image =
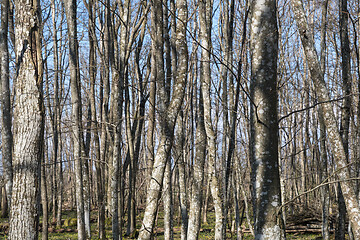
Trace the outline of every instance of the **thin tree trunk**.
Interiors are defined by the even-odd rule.
[[[208,176],[207,182],[206,189],[205,197],[203,201],[204,201],[202,209],[202,222],[206,224],[207,224],[207,217],[209,198],[211,185],[210,184],[209,178],[209,174],[207,174]],[[208,166],[206,170],[208,171]],[[205,133],[206,135],[206,132]],[[205,180],[204,181],[205,183]]]
[[[193,240],[198,239],[199,234],[200,230],[201,220],[201,213],[203,198],[204,169],[206,154],[206,135],[204,122],[204,118],[203,99],[200,86],[198,99],[197,114],[196,118],[195,147],[195,156],[193,164],[192,179],[192,183],[190,204],[188,225],[188,229],[187,238]],[[196,80],[195,79],[193,85],[197,85]],[[193,77],[196,79],[197,74]],[[198,94],[195,92],[195,96]]]
[[[46,164],[45,153],[48,151],[47,146],[42,146],[45,148],[45,152],[42,152],[41,165],[41,193],[42,213],[42,240],[47,240],[48,238],[48,217],[49,219],[48,212],[48,202],[47,193],[46,174]]]
[[[171,164],[169,159],[166,163],[166,164],[163,181],[164,186],[163,187],[163,194],[164,214],[164,239],[167,239],[172,240],[174,236],[173,235],[173,206],[172,187],[172,183],[171,181],[172,177]]]
[[[100,156],[100,145],[98,127],[96,106],[95,95],[95,84],[97,68],[96,67],[96,56],[95,47],[96,39],[95,30],[94,7],[95,7],[94,0],[90,0],[88,4],[89,20],[89,48],[90,46],[89,55],[89,65],[90,87],[90,96],[91,118],[91,129],[93,130],[94,150],[93,150],[96,157],[95,165],[96,171],[96,183],[97,193],[98,215],[98,219],[99,239],[106,239],[105,226],[105,213],[104,190],[103,188],[104,184],[102,166]]]
[[[65,3],[65,10],[67,18],[69,41],[69,55],[70,77],[71,98],[72,108],[72,121],[73,119],[72,133],[74,149],[75,175],[76,191],[77,220],[78,236],[78,240],[85,240],[86,238],[85,226],[84,205],[83,182],[83,166],[81,158],[82,156],[82,144],[83,139],[82,135],[81,118],[82,117],[81,112],[80,78],[79,66],[77,32],[76,14],[77,10],[77,2],[74,0],[67,0]]]
[[[341,114],[341,120],[340,133],[344,147],[346,158],[347,163],[349,163],[349,134],[351,99],[351,93],[350,60],[351,58],[350,53],[348,33],[348,19],[347,0],[341,0],[339,9],[340,21],[341,54],[342,58],[341,64],[342,70],[343,94],[345,98],[343,104]],[[338,206],[339,216],[337,230],[336,235],[336,239],[344,239],[345,237],[346,228],[345,224],[346,218],[346,209],[344,197],[342,193],[340,184],[338,184]]]
[[[172,240],[174,236],[173,235],[173,204],[172,189],[172,185],[171,178],[172,180],[171,162],[169,158],[166,163],[163,181],[163,194],[164,216],[164,238],[167,239]],[[165,65],[165,80],[164,84],[166,94],[165,105],[170,101],[171,86],[172,76],[172,62],[174,62],[174,73],[176,70],[176,56],[171,56],[171,52],[169,32],[169,23],[168,18],[169,16],[167,6],[163,10],[163,29]],[[176,23],[173,20],[172,23]]]
[[[320,177],[320,181],[323,182],[327,177],[328,173],[327,168],[328,168],[327,164],[328,160],[326,145],[326,130],[324,120],[321,112],[319,113],[320,133],[320,152],[321,152],[320,156],[321,162]],[[322,215],[322,235],[324,240],[329,240],[330,236],[329,227],[329,208],[330,202],[329,189],[329,185],[325,185],[325,186],[321,188]],[[321,41],[321,52],[320,59],[322,72],[323,78],[325,74],[326,60],[326,38],[327,22],[327,18],[328,0],[325,0],[322,5],[322,10]]]
[[[183,112],[180,112],[180,115],[177,120],[176,142],[177,142],[175,149],[175,158],[177,161],[179,188],[179,203],[181,218],[181,239],[186,240],[187,238],[188,223],[187,202],[187,192],[186,183],[185,160],[185,156],[184,158],[185,153],[184,148],[185,150],[185,127],[183,117]]]
[[[11,105],[10,97],[9,76],[9,61],[8,38],[8,31],[9,9],[9,0],[1,0],[1,18],[0,41],[0,68],[1,100],[2,122],[1,134],[2,138],[2,154],[3,172],[5,184],[5,189],[4,194],[6,194],[7,200],[7,204],[4,206],[10,207],[11,203],[12,187],[13,181],[12,158],[12,148],[13,138],[11,128],[12,130]],[[4,211],[8,212],[8,209],[1,209]]]
[[[204,109],[204,121],[207,138],[207,145],[209,164],[211,191],[213,197],[215,212],[215,239],[224,239],[225,233],[223,222],[224,221],[223,208],[223,203],[221,195],[220,184],[215,166],[216,156],[216,135],[212,121],[211,112],[211,97],[210,93],[211,89],[211,71],[210,62],[211,40],[212,12],[212,1],[210,0],[199,2],[200,34],[200,43],[202,47],[201,56],[200,77],[202,89]]]
[[[4,185],[1,189],[1,217],[4,218],[8,217],[9,215],[8,198],[7,200],[6,188]]]

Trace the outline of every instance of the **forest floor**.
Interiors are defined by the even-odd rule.
[[[68,210],[63,213],[62,219],[63,227],[57,229],[54,224],[50,224],[49,231],[49,239],[54,240],[73,240],[77,239],[76,224],[76,212]],[[287,239],[302,239],[306,240],[315,239],[321,239],[321,232],[316,231],[310,232],[300,228],[292,228],[287,231]],[[208,213],[207,223],[202,223],[199,239],[214,239],[214,225],[215,219],[213,211]],[[161,211],[158,216],[155,232],[157,233],[154,239],[160,240],[164,239],[163,230],[163,217]],[[0,219],[0,239],[7,239],[8,224],[8,219]],[[93,211],[91,217],[91,221],[92,239],[97,239],[98,232],[97,227],[96,216],[97,212]],[[178,217],[174,217],[174,239],[180,239],[180,220]],[[111,239],[111,219],[106,219],[106,234],[108,239]],[[243,239],[250,240],[254,239],[250,232],[245,228]],[[227,234],[227,239],[236,239],[236,234],[229,232]],[[141,213],[137,218],[137,229],[141,228],[140,227],[142,215]],[[332,234],[330,239],[334,239],[334,234]],[[39,239],[41,239],[41,231],[39,234]],[[122,239],[129,239],[131,238],[125,237]]]

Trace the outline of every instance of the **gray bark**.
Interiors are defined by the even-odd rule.
[[[9,8],[9,0],[1,0],[1,18],[0,41],[0,73],[1,95],[2,126],[1,132],[2,140],[2,160],[4,172],[5,187],[6,191],[5,192],[7,199],[7,204],[8,208],[11,204],[12,186],[13,177],[12,162],[12,149],[13,137],[11,129],[12,128],[11,107],[10,97],[9,76],[9,61],[8,38],[8,30]]]
[[[195,156],[193,164],[192,179],[192,185],[190,199],[190,204],[188,226],[188,230],[187,237],[192,240],[198,239],[199,234],[200,230],[201,220],[201,213],[203,197],[204,169],[206,154],[206,135],[204,122],[204,118],[203,99],[200,86],[199,96],[197,97],[199,100],[197,108],[196,124],[195,141]],[[196,84],[195,80],[193,84]]]
[[[291,2],[298,29],[305,54],[307,63],[308,63],[312,80],[314,83],[315,89],[319,102],[323,102],[321,105],[321,111],[323,112],[324,120],[332,150],[338,169],[342,169],[338,172],[338,176],[344,197],[346,206],[348,211],[349,219],[352,225],[355,239],[360,239],[360,210],[356,195],[351,182],[345,180],[351,178],[347,168],[346,154],[336,121],[332,106],[330,102],[329,92],[323,77],[315,48],[312,34],[308,27],[304,11],[301,0],[292,0]]]
[[[223,221],[224,221],[223,204],[221,193],[220,184],[215,166],[216,158],[216,135],[212,121],[211,94],[210,96],[211,86],[210,54],[211,48],[211,38],[212,16],[212,0],[204,0],[199,2],[200,35],[200,43],[202,47],[201,56],[200,77],[202,89],[204,109],[204,121],[207,138],[207,145],[209,164],[211,191],[213,197],[215,212],[215,239],[224,239],[225,233]]]
[[[177,116],[183,101],[185,85],[186,85],[188,63],[187,62],[188,58],[186,40],[186,20],[181,23],[182,27],[177,28],[177,41],[179,57],[179,65],[175,81],[173,84],[172,98],[168,106],[164,106],[167,96],[165,84],[164,64],[163,53],[163,28],[162,24],[163,10],[162,12],[163,4],[162,0],[154,0],[152,3],[152,9],[151,16],[153,25],[153,42],[154,66],[157,73],[156,80],[159,85],[158,92],[158,97],[159,101],[157,105],[159,114],[159,125],[160,129],[159,146],[155,158],[151,178],[148,189],[147,198],[147,202],[143,220],[138,239],[149,239],[151,238],[156,216],[160,194],[162,187],[162,181],[166,164],[169,160],[174,134],[174,128]],[[179,11],[179,18],[185,20],[187,11]]]
[[[16,17],[15,30],[16,38],[15,42],[16,48],[16,69],[17,73],[15,95],[16,93],[14,115],[14,144],[13,167],[14,171],[12,196],[11,203],[11,214],[9,235],[9,239],[13,240],[18,239],[32,239],[34,240],[38,238],[38,211],[40,167],[42,153],[44,126],[43,116],[44,112],[42,97],[42,79],[43,75],[40,34],[41,34],[41,18],[40,1],[35,1],[30,4],[26,1],[15,1],[15,8]]]
[[[105,230],[105,213],[104,190],[104,184],[102,166],[100,162],[100,145],[98,128],[99,126],[97,119],[97,111],[95,97],[95,84],[97,68],[95,58],[96,60],[96,54],[95,49],[96,43],[95,26],[94,9],[95,7],[94,0],[89,0],[87,8],[88,8],[89,18],[89,67],[90,89],[90,97],[91,119],[91,128],[93,132],[94,149],[93,150],[96,157],[95,165],[96,177],[97,200],[98,208],[98,225],[99,233],[98,235],[99,239],[105,239],[106,235]]]
[[[48,199],[47,192],[46,173],[46,161],[44,152],[42,152],[41,165],[41,193],[42,213],[42,240],[47,240],[48,238]],[[47,146],[42,146],[45,148],[45,152],[47,152]]]
[[[346,161],[349,162],[349,130],[350,122],[351,100],[351,94],[350,57],[351,59],[350,52],[348,33],[348,19],[347,0],[341,0],[339,8],[340,22],[340,31],[341,55],[342,59],[341,64],[342,72],[343,94],[345,98],[343,104],[341,111],[341,120],[340,133],[344,147],[346,157]],[[345,237],[346,228],[345,223],[346,219],[346,209],[345,204],[344,197],[342,193],[340,183],[338,186],[338,208],[339,214],[337,230],[336,235],[336,239],[344,239]]]
[[[175,152],[176,152],[175,156],[177,161],[177,165],[179,178],[178,177],[179,183],[179,200],[181,219],[181,240],[187,240],[188,221],[187,202],[187,191],[185,163],[185,126],[183,116],[183,112],[180,112],[180,115],[177,120],[177,124],[176,139],[177,143],[175,148],[176,148]]]
[[[252,6],[251,29],[251,95],[253,103],[251,106],[251,119],[250,154],[252,162],[252,180],[254,195],[254,225],[255,239],[285,239],[285,232],[281,216],[278,212],[278,208],[281,204],[281,197],[278,158],[278,149],[277,92],[277,66],[278,44],[278,33],[276,17],[276,1],[272,0],[267,0],[263,1],[254,1]]]
[[[172,176],[171,163],[169,159],[166,163],[166,164],[163,181],[163,194],[164,214],[164,239],[167,239],[172,240],[174,236],[173,227],[173,207],[172,186],[172,180],[171,182]]]
[[[321,113],[319,113],[320,135],[320,153],[321,151],[320,158],[321,162],[320,177],[322,183],[327,177],[328,173],[327,168],[328,168],[327,164],[328,160],[326,144],[326,130],[324,121],[323,117]],[[329,208],[330,204],[329,185],[325,185],[325,186],[321,188],[322,215],[322,235],[324,240],[329,240],[330,236],[329,227]],[[327,20],[328,0],[325,0],[322,5],[321,41],[321,49],[320,60],[322,73],[323,77],[325,73],[326,61],[326,40]]]
[[[163,181],[163,194],[164,216],[164,238],[167,239],[172,240],[174,236],[173,227],[173,208],[172,187],[172,183],[171,181],[172,177],[171,164],[170,159],[167,160],[165,169]],[[165,101],[165,105],[169,105],[168,104],[170,100],[170,96],[171,90],[170,92],[172,77],[172,70],[171,66],[172,60],[175,60],[173,67],[176,68],[176,56],[171,56],[170,40],[169,33],[168,9],[165,7],[163,10],[163,29],[165,65],[165,80],[164,84],[166,95]],[[173,20],[172,23],[176,23]],[[176,70],[174,68],[174,73]]]
[[[54,151],[53,149],[54,156],[53,177],[55,181],[53,184],[55,188],[53,190],[55,195],[54,199],[58,201],[53,203],[53,216],[56,216],[56,225],[60,228],[61,224],[62,202],[62,174],[61,151],[60,130],[61,114],[59,92],[60,94],[59,83],[59,62],[58,41],[57,34],[56,11],[56,7],[55,2],[56,1],[52,0],[51,4],[52,16],[53,31],[53,35],[54,53],[53,51],[54,59],[54,96],[54,107],[52,119],[53,141]]]
[[[81,106],[79,62],[77,34],[77,25],[76,21],[77,3],[75,0],[67,0],[65,3],[65,9],[67,20],[69,40],[69,55],[70,77],[71,98],[72,108],[72,134],[74,150],[75,174],[76,205],[77,209],[77,217],[78,239],[82,240],[86,239],[85,225],[84,206],[83,181],[83,166],[81,158],[83,149],[82,148],[82,144],[83,140],[81,122]]]

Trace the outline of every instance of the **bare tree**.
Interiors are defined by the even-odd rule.
[[[72,126],[72,135],[74,148],[74,152],[76,192],[77,219],[78,235],[78,239],[82,240],[86,239],[84,212],[83,178],[83,173],[82,154],[83,136],[81,122],[81,105],[80,82],[79,57],[77,35],[77,22],[76,24],[77,2],[74,0],[67,0],[65,3],[65,10],[67,18],[69,42],[69,55],[70,77],[72,112],[73,125]]]
[[[308,26],[302,3],[300,0],[292,0],[291,3],[301,40],[304,50],[307,63],[308,63],[312,80],[314,83],[316,93],[321,104],[321,111],[323,112],[324,120],[332,150],[338,169],[338,176],[343,194],[349,217],[350,222],[351,222],[355,238],[360,238],[360,211],[358,202],[351,182],[345,181],[351,177],[347,168],[346,153],[341,136],[339,131],[332,106],[330,102],[329,92],[321,72],[321,67],[316,53],[313,35]]]
[[[178,28],[177,33],[179,45],[178,52],[182,52],[182,57],[179,61],[179,65],[175,81],[173,84],[173,89],[170,101],[166,107],[167,94],[166,90],[164,69],[163,48],[163,28],[162,24],[163,10],[163,0],[153,0],[151,15],[153,26],[153,51],[155,63],[152,67],[156,68],[156,80],[158,84],[158,104],[157,104],[159,115],[160,132],[159,141],[159,146],[155,157],[153,169],[147,195],[146,207],[141,229],[139,235],[139,239],[150,239],[152,235],[152,230],[154,226],[156,214],[158,206],[166,162],[170,160],[170,153],[174,136],[174,129],[178,113],[182,104],[187,77],[188,59],[187,55],[186,34],[186,21],[182,22],[183,27]],[[182,9],[179,13],[179,19],[186,19],[187,12],[184,7],[179,7]],[[180,0],[179,6],[184,6],[185,2]]]
[[[327,165],[328,160],[326,144],[326,130],[324,120],[321,112],[319,113],[320,135],[320,153],[321,151],[320,157],[321,161],[320,180],[323,181],[327,178],[328,172],[328,163]],[[329,227],[329,208],[330,202],[329,189],[329,185],[325,185],[321,190],[322,206],[322,235],[324,240],[328,240],[330,236]],[[328,4],[328,0],[327,0],[322,3],[321,37],[321,56],[320,60],[323,77],[325,75],[326,61],[326,40],[327,18]]]
[[[204,109],[204,121],[207,138],[207,145],[211,186],[211,191],[213,198],[216,218],[215,229],[215,239],[222,239],[225,237],[223,208],[223,204],[220,187],[220,183],[215,166],[216,158],[216,134],[212,120],[211,95],[210,97],[211,85],[211,68],[210,64],[211,48],[212,10],[212,0],[201,0],[199,3],[200,36],[200,43],[202,47],[201,55],[200,78],[202,89]]]

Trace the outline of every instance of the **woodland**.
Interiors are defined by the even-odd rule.
[[[0,170],[0,238],[13,240],[52,239],[170,239],[246,239],[269,240],[298,239],[360,239],[360,37],[360,0],[50,0],[1,0],[0,50],[1,159]]]

